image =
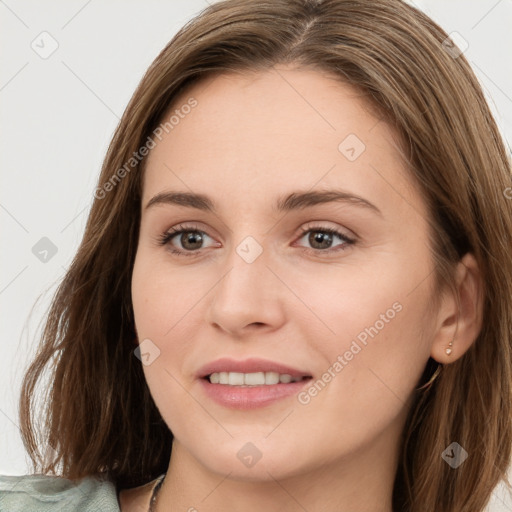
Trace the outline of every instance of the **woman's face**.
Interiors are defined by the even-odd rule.
[[[144,179],[140,236],[132,280],[133,306],[146,379],[158,409],[175,437],[175,450],[207,470],[240,479],[265,480],[301,474],[324,467],[351,467],[355,474],[396,456],[410,396],[428,359],[434,334],[431,309],[434,269],[429,250],[426,206],[407,172],[390,128],[368,111],[358,92],[316,71],[283,67],[255,74],[219,76],[193,86],[173,105],[174,120],[153,139]],[[289,383],[285,373],[304,380]],[[172,235],[172,229],[186,233]]]

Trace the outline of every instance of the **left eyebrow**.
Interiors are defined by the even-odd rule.
[[[356,206],[368,209],[382,217],[382,211],[375,205],[369,201],[359,196],[344,190],[329,190],[323,191],[294,192],[284,197],[279,198],[274,209],[279,212],[296,210],[300,210],[320,204],[335,202],[347,203]]]
[[[359,196],[343,190],[330,190],[326,191],[299,191],[293,192],[285,196],[278,198],[273,208],[276,212],[286,212],[296,210],[302,210],[320,204],[335,202],[345,203],[370,210],[382,217],[383,216],[381,210],[371,202]],[[145,207],[146,210],[152,206],[159,204],[172,204],[214,213],[218,210],[215,203],[209,196],[202,194],[187,192],[176,192],[166,191],[156,195],[149,200]]]

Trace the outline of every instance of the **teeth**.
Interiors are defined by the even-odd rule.
[[[302,377],[293,377],[288,374],[280,374],[276,372],[262,372],[250,373],[228,372],[218,372],[212,373],[209,377],[209,382],[236,386],[252,386],[271,385],[281,383],[285,383],[296,382],[302,380]]]
[[[243,385],[244,383],[244,375],[243,373],[229,372],[228,375],[228,384],[233,386],[234,385]]]
[[[241,384],[257,386],[258,385],[264,385],[266,382],[265,372],[257,372],[257,373],[253,373],[241,374],[243,379],[243,381]]]

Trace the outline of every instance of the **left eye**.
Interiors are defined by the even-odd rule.
[[[308,227],[302,230],[303,235],[300,239],[307,237],[308,242],[313,246],[312,249],[306,248],[308,250],[325,253],[329,253],[333,251],[343,250],[355,243],[355,240],[336,230],[328,227]],[[333,239],[337,237],[344,243],[338,245],[338,248],[332,248]],[[315,247],[315,245],[319,246],[321,247]]]

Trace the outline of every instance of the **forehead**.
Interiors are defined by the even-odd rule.
[[[398,146],[398,138],[391,128],[374,114],[360,91],[324,73],[315,70],[289,67],[276,67],[267,71],[218,75],[197,83],[175,99],[163,122],[174,116],[173,126],[163,133],[148,156],[143,187],[144,203],[153,195],[166,189],[203,191],[220,199],[238,200],[241,204],[247,197],[251,204],[244,203],[245,208],[269,200],[271,195],[297,188],[349,188],[353,191],[373,195],[404,193],[417,202],[417,195]],[[185,107],[194,103],[194,108]]]

